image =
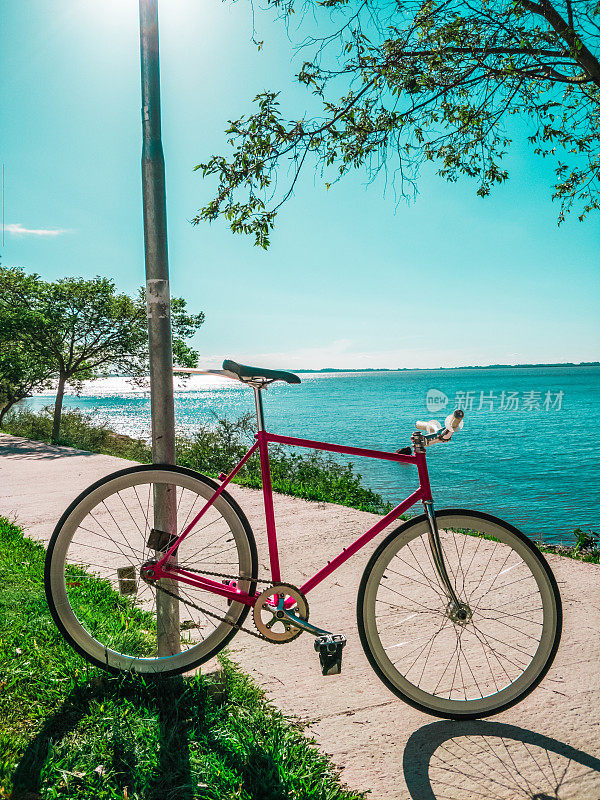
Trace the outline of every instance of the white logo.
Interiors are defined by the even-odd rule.
[[[429,389],[426,395],[426,406],[428,411],[434,413],[444,408],[448,404],[449,398],[444,393],[439,390],[433,389]]]

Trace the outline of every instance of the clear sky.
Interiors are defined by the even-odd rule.
[[[600,351],[600,214],[581,224],[574,215],[558,229],[556,204],[551,203],[552,167],[518,143],[507,162],[512,178],[485,200],[476,197],[473,183],[447,184],[429,171],[423,174],[415,204],[398,203],[380,181],[366,188],[365,175],[357,174],[326,191],[308,172],[282,211],[267,254],[248,238],[233,235],[223,223],[193,227],[189,221],[210,196],[210,187],[192,167],[212,154],[225,152],[225,121],[249,111],[252,97],[264,89],[281,89],[298,114],[307,100],[291,78],[300,65],[281,26],[257,10],[258,38],[266,41],[262,53],[253,46],[249,2],[223,3],[219,0],[161,0],[160,30],[164,144],[166,164],[171,285],[173,293],[187,297],[190,309],[206,312],[206,322],[194,341],[206,366],[217,366],[224,357],[275,367],[430,367],[476,364],[598,360]],[[5,164],[5,245],[0,249],[3,265],[18,265],[49,279],[70,275],[113,277],[121,291],[133,292],[144,280],[140,171],[139,39],[136,0],[23,0],[3,4],[0,32],[0,161]]]

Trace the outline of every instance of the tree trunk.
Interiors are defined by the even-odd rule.
[[[3,421],[6,414],[14,404],[14,402],[7,402],[0,410],[0,428],[2,428]]]
[[[51,441],[54,445],[58,442],[62,409],[63,398],[66,379],[66,376],[61,374],[59,378],[57,390],[57,395],[55,403]]]

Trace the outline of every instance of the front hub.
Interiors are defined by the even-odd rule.
[[[447,616],[456,624],[465,626],[472,618],[472,611],[468,604],[459,602],[460,603],[455,603],[452,601],[448,603],[446,611]]]

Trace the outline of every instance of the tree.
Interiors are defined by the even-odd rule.
[[[302,12],[316,20],[317,34],[306,36],[300,46],[310,55],[295,78],[313,93],[318,112],[287,119],[281,113],[277,91],[265,91],[253,99],[257,110],[230,123],[226,132],[232,151],[230,156],[215,155],[196,167],[206,176],[217,176],[218,186],[214,198],[198,212],[193,223],[225,217],[234,232],[253,234],[257,245],[267,248],[278,209],[291,195],[303,165],[312,163],[320,172],[327,187],[353,169],[365,168],[371,179],[392,164],[397,187],[402,194],[413,193],[420,166],[429,159],[437,164],[439,175],[452,182],[464,174],[476,180],[478,195],[485,196],[509,175],[500,165],[514,135],[511,117],[524,117],[528,127],[527,138],[537,154],[555,158],[556,180],[552,196],[559,201],[559,224],[575,205],[581,219],[600,206],[600,63],[598,59],[600,4],[595,0],[302,0]],[[267,0],[267,5],[289,20],[298,0]],[[288,179],[275,179],[286,166]]]
[[[39,360],[19,339],[8,342],[3,339],[0,344],[0,429],[6,414],[14,404],[32,395],[37,391],[52,386],[51,376],[52,370],[50,365]]]
[[[14,270],[24,278],[19,292],[13,290],[14,282],[3,293],[3,305],[31,309],[31,323],[20,331],[20,342],[40,364],[51,364],[51,375],[57,380],[57,393],[54,412],[52,442],[58,441],[65,385],[71,384],[78,388],[82,382],[117,371],[139,380],[148,375],[148,338],[145,293],[141,288],[136,298],[117,293],[113,281],[99,276],[92,279],[68,278],[46,283],[37,275],[27,276],[20,270]],[[204,313],[190,314],[186,312],[186,301],[180,298],[172,298],[173,349],[177,362],[190,368],[197,365],[199,355],[186,342],[204,322]]]
[[[37,315],[28,302],[34,281],[32,277],[18,270],[4,269],[0,268],[3,290],[0,296],[0,428],[6,414],[15,403],[31,395],[36,391],[50,386],[52,382],[52,365],[46,360],[33,353],[29,343],[37,326]],[[12,302],[7,302],[9,296],[13,298]]]

